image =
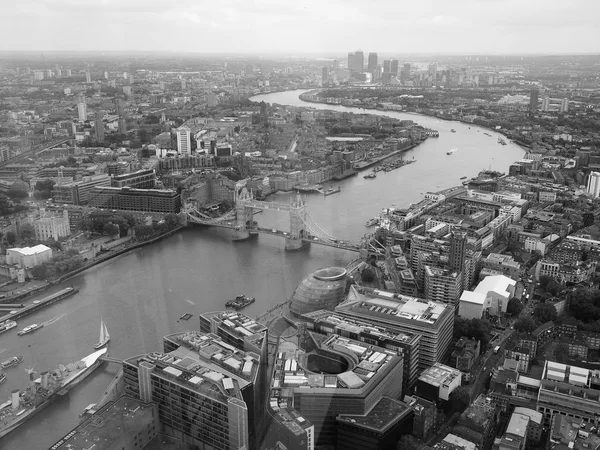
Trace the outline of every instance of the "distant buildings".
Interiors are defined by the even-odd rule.
[[[77,111],[78,109],[78,117],[79,121],[83,121],[87,120],[87,107],[86,100],[84,95],[80,95],[78,98]]]
[[[93,188],[97,186],[110,186],[111,180],[107,174],[99,174],[101,175],[85,176],[79,181],[70,182],[62,184],[56,184],[53,188],[52,194],[54,203],[61,204],[84,205],[88,203],[90,198],[90,193]]]
[[[103,119],[104,113],[102,110],[96,110],[95,113],[95,120],[94,124],[96,137],[96,141],[99,142],[104,142],[104,123]]]
[[[372,73],[376,70],[378,63],[378,54],[373,52],[369,53],[368,58],[367,71]]]
[[[538,107],[539,95],[539,90],[537,89],[532,89],[530,92],[529,111],[532,112],[537,111]]]
[[[364,53],[360,50],[355,51],[357,52],[352,52],[348,53],[348,68],[351,73],[362,73],[364,70]]]
[[[591,194],[594,198],[598,198],[600,195],[600,172],[596,172],[592,171],[589,175],[587,185],[587,192]]]
[[[177,147],[179,155],[189,155],[191,152],[191,130],[185,127],[181,127],[176,130],[177,138]]]

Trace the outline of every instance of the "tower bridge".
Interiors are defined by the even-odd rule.
[[[284,238],[286,250],[297,250],[308,244],[316,244],[358,252],[362,249],[367,249],[369,239],[364,238],[360,241],[349,241],[341,240],[331,234],[318,225],[307,212],[304,199],[298,194],[290,200],[289,204],[261,201],[255,199],[252,192],[243,187],[235,192],[233,210],[218,218],[214,218],[199,211],[193,206],[184,207],[182,211],[188,223],[232,229],[233,233],[232,240],[245,240],[256,234],[265,234],[277,236]],[[290,220],[290,230],[280,230],[266,226],[260,226],[254,219],[255,212],[259,210],[268,210],[288,213]]]

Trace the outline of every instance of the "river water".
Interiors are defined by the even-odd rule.
[[[314,245],[297,252],[285,252],[283,239],[273,236],[263,236],[244,242],[230,242],[230,231],[205,228],[191,228],[158,243],[96,266],[54,289],[72,285],[81,290],[74,296],[21,320],[16,328],[0,336],[0,361],[20,353],[26,359],[19,367],[7,369],[7,382],[0,387],[0,401],[5,401],[12,389],[25,387],[28,379],[25,369],[34,366],[37,372],[74,361],[92,352],[99,335],[101,317],[105,321],[111,335],[109,350],[111,356],[123,358],[162,349],[161,340],[164,335],[190,328],[198,329],[198,313],[223,309],[223,302],[241,293],[257,297],[257,301],[243,311],[250,316],[255,316],[289,297],[302,278],[317,268],[348,263],[356,257],[355,253]],[[507,171],[509,164],[523,156],[524,150],[512,143],[501,147],[494,132],[491,138],[484,135],[485,129],[408,113],[368,111],[369,113],[411,120],[440,132],[440,138],[432,138],[403,155],[418,162],[386,173],[380,171],[376,179],[363,179],[362,174],[334,184],[341,186],[341,193],[325,197],[317,194],[307,195],[307,213],[324,229],[343,240],[357,240],[367,232],[364,223],[383,208],[393,205],[403,207],[421,199],[424,192],[458,185],[462,176],[476,176],[483,168]],[[118,369],[114,364],[105,364],[69,393],[0,441],[1,450],[48,448],[78,423],[78,415],[83,408],[100,397]],[[297,96],[304,91],[289,91],[254,97],[258,101],[341,111],[360,112],[355,109],[339,106],[303,103]],[[261,226],[288,230],[289,218],[271,210],[255,216]],[[16,331],[31,323],[47,323],[45,327],[29,335],[18,337]],[[288,203],[290,194],[277,194],[268,199]],[[187,322],[178,319],[187,312],[195,315]],[[454,147],[459,149],[449,157],[445,152]]]

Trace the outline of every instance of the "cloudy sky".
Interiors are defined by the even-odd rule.
[[[0,0],[5,5],[0,16],[0,50],[26,50],[33,51],[72,50],[125,51],[129,50],[160,51],[259,53],[275,52],[296,53],[321,53],[344,52],[359,49],[384,53],[533,53],[600,52],[600,0],[294,0],[40,0]]]

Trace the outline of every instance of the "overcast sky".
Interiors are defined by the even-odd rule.
[[[298,53],[302,52],[315,53],[345,52],[359,49],[384,53],[545,53],[600,52],[600,0],[260,0],[4,0],[0,0],[0,50],[28,50],[33,51],[68,50],[230,52],[266,53],[271,52]]]

